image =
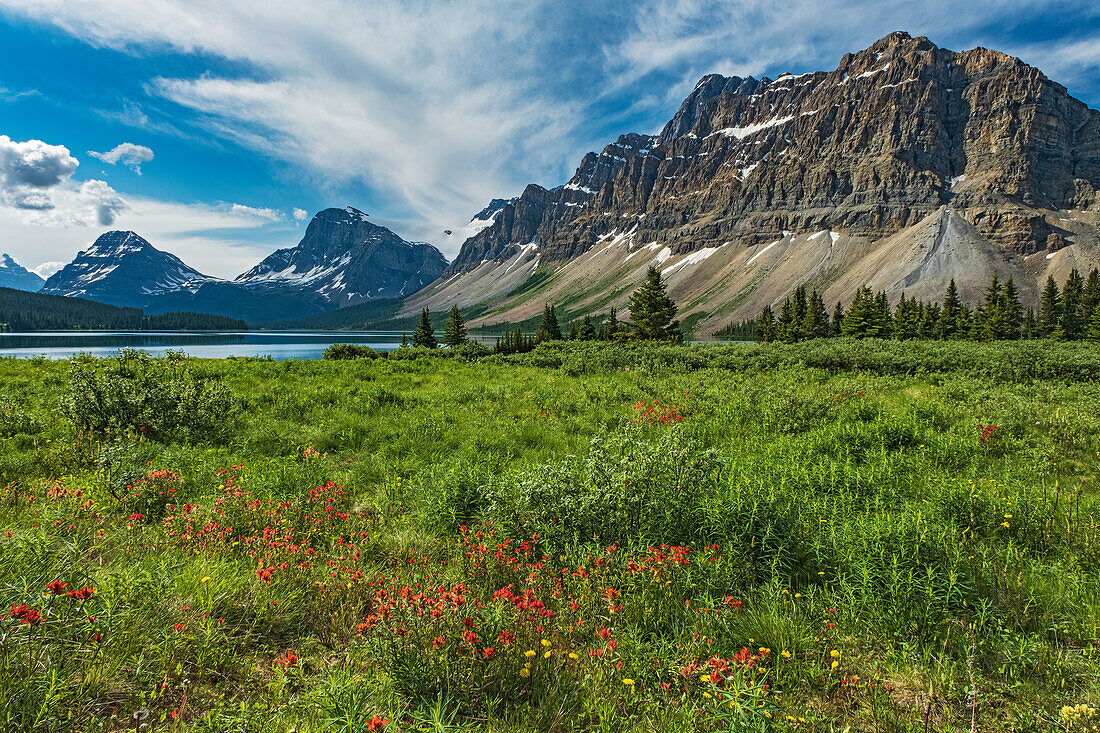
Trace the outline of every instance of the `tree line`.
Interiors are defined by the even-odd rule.
[[[857,338],[967,340],[988,341],[1045,338],[1064,341],[1087,340],[1100,342],[1100,270],[1093,269],[1086,278],[1073,269],[1061,289],[1051,275],[1041,293],[1038,311],[1031,307],[1023,308],[1013,277],[1002,283],[995,272],[985,291],[983,301],[972,307],[961,301],[953,278],[948,284],[942,302],[924,302],[902,296],[893,308],[884,290],[876,294],[867,285],[858,289],[846,311],[838,301],[830,317],[819,291],[800,286],[785,299],[777,317],[768,305],[754,323],[755,341],[792,343],[809,339],[842,336]],[[747,324],[741,324],[735,330],[745,333]]]
[[[597,325],[590,314],[571,322],[567,338],[561,327],[555,305],[547,303],[535,332],[531,335],[519,327],[506,331],[496,342],[493,352],[506,354],[528,352],[541,343],[568,339],[584,341],[591,340],[614,341],[632,339],[680,343],[682,339],[679,323],[675,318],[678,309],[667,294],[665,285],[659,271],[652,266],[647,270],[646,281],[630,296],[629,307],[633,322],[620,321],[616,309],[611,307],[608,317]],[[444,326],[443,344],[455,349],[469,341],[464,319],[458,307],[453,305]],[[434,349],[440,345],[435,336],[429,309],[424,308],[412,337],[411,346]],[[408,345],[408,339],[403,337],[403,345]]]
[[[40,294],[0,287],[0,332],[83,329],[160,330],[236,330],[248,328],[242,320],[207,314],[180,312],[151,316],[136,308],[118,307],[78,298]]]

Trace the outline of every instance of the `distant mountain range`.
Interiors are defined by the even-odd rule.
[[[982,48],[957,53],[898,31],[841,60],[834,70],[770,78],[704,76],[658,135],[627,134],[582,159],[570,181],[549,190],[532,183],[515,199],[495,199],[462,230],[470,235],[451,264],[430,244],[407,242],[354,208],[324,210],[314,217],[297,247],[278,250],[232,281],[207,277],[131,232],[109,232],[46,282],[42,292],[80,296],[159,313],[178,310],[201,311],[261,322],[291,322],[370,302],[386,302],[321,320],[346,325],[356,318],[406,318],[424,309],[465,308],[474,327],[531,321],[551,302],[566,319],[621,310],[651,264],[660,268],[685,325],[702,337],[778,303],[799,284],[818,290],[829,304],[850,299],[859,286],[936,300],[953,278],[964,301],[977,301],[993,273],[1013,277],[1023,300],[1034,304],[1044,280],[1100,266],[1100,115],[1020,59]]]
[[[313,218],[297,247],[278,250],[247,272],[230,281],[208,276],[189,266],[172,254],[158,249],[135,232],[114,231],[106,233],[45,282],[40,291],[45,294],[85,298],[117,306],[140,308],[150,314],[187,311],[215,314],[257,323],[294,319],[376,299],[392,299],[409,295],[435,280],[448,264],[440,252],[430,244],[407,242],[387,228],[373,224],[362,211],[351,208],[322,210]]]
[[[0,254],[0,287],[33,292],[40,291],[45,281],[37,274],[24,268],[8,254]]]

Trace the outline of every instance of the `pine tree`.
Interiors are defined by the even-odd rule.
[[[857,292],[842,321],[842,335],[857,338],[864,338],[876,336],[878,332],[879,324],[878,302],[869,287],[863,286]]]
[[[1084,335],[1085,325],[1082,321],[1079,306],[1084,295],[1085,281],[1077,270],[1072,269],[1062,291],[1062,305],[1059,322],[1055,330],[1053,337],[1058,340],[1078,340]]]
[[[918,338],[925,339],[931,339],[936,338],[936,332],[940,320],[941,310],[939,305],[935,303],[923,304],[923,308],[918,329]]]
[[[1091,342],[1096,343],[1100,343],[1100,304],[1094,310],[1091,317],[1086,335],[1086,338]]]
[[[992,277],[991,281],[985,292],[985,299],[979,308],[975,318],[981,340],[997,340],[1005,338],[1006,327],[1003,310],[1002,295],[1002,288],[996,271]]]
[[[835,336],[841,335],[841,330],[844,316],[844,312],[841,301],[838,301],[833,312],[831,327],[831,334]]]
[[[945,293],[943,304],[940,314],[937,337],[941,339],[950,339],[955,336],[962,304],[959,298],[955,281],[951,279]]]
[[[1014,340],[1019,339],[1022,326],[1022,316],[1023,310],[1012,275],[1005,284],[1001,299],[1004,327],[1003,338]]]
[[[600,329],[600,339],[609,341],[614,340],[619,332],[619,325],[616,308],[612,307],[610,311],[607,319]]]
[[[789,339],[797,342],[806,339],[811,338],[805,331],[805,320],[808,309],[808,305],[806,291],[804,286],[797,286],[794,292],[792,300],[792,317],[791,332]]]
[[[536,343],[542,343],[546,341],[558,340],[562,340],[562,333],[559,326],[554,306],[549,304],[545,304],[542,318],[536,331],[535,338]]]
[[[647,273],[646,280],[630,297],[629,305],[636,338],[651,340],[669,340],[678,341],[682,340],[679,328],[679,323],[675,318],[677,308],[671,299],[667,296],[665,287],[660,274],[656,267],[650,266]]]
[[[873,336],[884,339],[889,338],[892,333],[893,325],[893,320],[891,308],[888,297],[885,291],[881,291],[875,299],[875,326]]]
[[[824,338],[829,336],[830,329],[829,318],[823,299],[815,288],[811,292],[806,304],[806,310],[802,322],[802,336],[806,339]]]
[[[422,312],[420,320],[413,334],[413,346],[434,349],[437,345],[431,320],[429,310],[425,307]]]
[[[1021,331],[1021,338],[1026,339],[1033,339],[1037,337],[1038,333],[1038,325],[1033,307],[1028,306]]]
[[[444,328],[444,337],[443,342],[452,349],[468,342],[467,331],[464,320],[457,306],[453,305]]]
[[[792,343],[797,340],[797,336],[794,319],[794,311],[791,299],[788,295],[785,299],[778,318],[776,322],[776,340],[782,341],[788,343]]]
[[[1040,305],[1038,317],[1038,336],[1045,338],[1052,337],[1061,320],[1061,295],[1053,276],[1049,276],[1045,287],[1040,298]]]
[[[1091,317],[1097,306],[1100,306],[1100,270],[1095,268],[1090,271],[1085,284],[1084,289],[1079,305],[1079,317],[1082,323],[1086,325],[1090,323]]]
[[[596,339],[597,335],[596,330],[591,321],[590,316],[586,315],[577,329],[577,333],[573,338],[586,341]]]
[[[767,304],[758,319],[755,338],[758,343],[764,343],[771,342],[776,340],[776,325],[771,306]]]
[[[407,333],[403,332],[402,337],[401,346],[406,348],[409,344],[408,340]]]
[[[919,326],[920,308],[915,298],[906,299],[903,291],[895,311],[892,337],[898,340],[909,340],[917,338]]]

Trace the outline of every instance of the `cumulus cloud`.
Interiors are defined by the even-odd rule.
[[[303,209],[295,207],[293,210],[293,216],[296,221],[304,221],[308,216],[308,212]]]
[[[108,151],[104,152],[87,151],[89,155],[111,165],[121,163],[140,175],[142,164],[153,160],[154,154],[152,150],[145,146],[125,142]]]
[[[48,279],[52,275],[62,269],[67,263],[62,261],[47,261],[29,269],[33,272],[37,274],[44,279]]]
[[[20,209],[43,210],[53,207],[48,189],[57,187],[68,180],[78,166],[78,162],[64,146],[48,144],[40,140],[15,141],[5,135],[0,135],[0,203]]]

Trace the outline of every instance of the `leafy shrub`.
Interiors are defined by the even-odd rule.
[[[42,432],[43,427],[40,421],[34,416],[14,403],[0,403],[0,438],[9,438],[19,435],[36,435]]]
[[[67,390],[61,401],[61,411],[81,433],[103,437],[136,436],[151,440],[164,441],[176,439],[188,442],[221,441],[227,438],[240,409],[239,402],[225,385],[215,378],[201,378],[192,373],[191,360],[181,354],[171,352],[163,358],[152,358],[147,353],[134,350],[125,350],[113,359],[96,359],[84,356],[73,358]]]
[[[676,427],[655,442],[644,441],[640,429],[632,425],[619,434],[592,439],[587,457],[568,456],[560,463],[513,475],[503,487],[488,490],[489,513],[496,524],[510,528],[517,538],[538,535],[552,547],[559,548],[592,540],[622,543],[639,538],[658,538],[666,542],[685,542],[697,537],[701,523],[694,514],[701,496],[716,490],[722,467],[714,452],[698,445]]]
[[[354,344],[341,343],[333,344],[326,348],[321,357],[326,360],[344,360],[365,358],[374,359],[380,356],[378,352],[371,347]]]

